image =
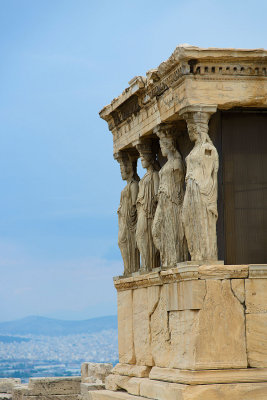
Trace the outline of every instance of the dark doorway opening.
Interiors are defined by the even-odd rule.
[[[267,112],[262,110],[232,110],[225,112],[218,112],[212,119],[210,125],[211,137],[218,150],[220,161],[220,167],[218,179],[218,209],[219,213],[218,228],[218,238],[219,258],[224,259],[225,264],[267,264]]]

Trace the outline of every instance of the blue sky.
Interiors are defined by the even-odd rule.
[[[0,120],[1,124],[0,147],[0,276],[1,280],[0,301],[0,321],[32,315],[39,315],[68,319],[82,319],[116,313],[116,295],[111,278],[124,270],[117,246],[117,208],[123,184],[120,177],[119,167],[112,157],[112,136],[105,121],[99,119],[98,112],[124,89],[133,76],[142,75],[168,57],[179,43],[188,43],[203,47],[267,48],[267,1],[198,1],[194,0],[136,1],[46,0],[0,0]]]

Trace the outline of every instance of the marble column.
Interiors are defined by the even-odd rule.
[[[177,263],[187,260],[188,253],[182,221],[182,208],[184,196],[184,182],[185,170],[181,155],[177,149],[174,126],[167,124],[160,124],[154,131],[160,139],[160,147],[163,156],[167,158],[167,161],[161,169],[159,175],[158,203],[153,223],[152,230],[153,239],[156,246],[160,252],[161,266],[166,268],[176,266]]]
[[[144,271],[151,271],[152,269],[160,266],[160,257],[158,249],[155,247],[152,236],[152,225],[157,205],[157,199],[159,184],[159,172],[160,167],[156,159],[156,155],[153,151],[151,141],[147,140],[140,140],[135,143],[135,145],[140,155],[142,167],[147,171],[139,183],[139,191],[136,202],[137,206],[137,219],[136,238],[137,246],[140,252],[141,258],[141,269]]]
[[[182,216],[189,252],[193,261],[214,260],[218,260],[217,251],[217,243],[216,224],[218,216],[217,205],[217,178],[219,163],[218,153],[208,134],[209,127],[208,125],[210,117],[216,110],[216,106],[194,105],[185,107],[180,111],[180,115],[186,120],[190,140],[194,143],[194,147],[186,158],[186,189],[183,206]]]
[[[118,239],[118,243],[121,253],[124,265],[124,275],[128,276],[132,273],[138,271],[140,267],[140,255],[136,243],[137,210],[136,205],[139,188],[139,178],[136,171],[137,158],[132,156],[128,151],[121,151],[113,155],[114,157],[120,164],[121,176],[127,183],[121,193],[120,204],[118,210],[118,222],[119,228]]]

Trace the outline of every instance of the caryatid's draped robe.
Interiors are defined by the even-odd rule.
[[[184,168],[180,153],[177,158],[168,160],[159,173],[160,182],[158,196],[158,205],[156,211],[152,230],[154,242],[160,253],[161,263],[163,267],[173,267],[179,262],[187,260],[188,253],[184,231],[182,221],[182,208],[184,196]]]
[[[217,246],[216,223],[218,217],[217,206],[217,175],[219,163],[217,151],[208,136],[207,141],[196,145],[186,158],[187,169],[186,180],[186,190],[183,208],[183,219],[187,241],[191,259],[196,261],[201,260],[217,260]]]
[[[118,243],[120,249],[124,264],[124,275],[128,275],[139,270],[140,266],[140,257],[138,249],[136,243],[136,230],[137,218],[136,199],[133,193],[138,193],[138,182],[134,178],[128,183],[122,191],[121,194],[120,205],[118,209],[118,224],[119,226]]]
[[[156,171],[146,173],[139,183],[139,191],[137,199],[137,207],[138,215],[136,233],[136,238],[141,257],[141,268],[150,272],[152,269],[160,266],[159,250],[155,247],[152,236],[152,225],[157,205],[157,193],[155,193],[155,187],[158,181],[158,172]]]

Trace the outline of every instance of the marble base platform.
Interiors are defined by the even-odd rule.
[[[140,395],[132,395],[127,392],[106,390],[102,391],[91,391],[87,400],[142,400],[146,399],[167,400],[266,400],[267,396],[267,382],[257,383],[240,383],[224,384],[196,385],[192,386],[188,385],[169,383],[158,381],[152,381],[144,379],[140,386]]]
[[[122,375],[113,373],[106,378],[106,390],[97,394],[91,393],[88,399],[92,400],[117,399],[133,399],[137,396],[138,399],[147,398],[161,400],[259,400],[263,400],[267,399],[267,368],[253,368],[225,370],[210,370],[196,371],[172,369],[153,367],[150,372],[148,378],[144,378]]]

